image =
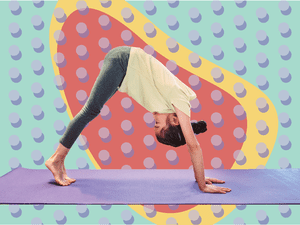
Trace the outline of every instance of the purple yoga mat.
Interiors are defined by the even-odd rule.
[[[193,170],[107,170],[71,169],[67,171],[68,176],[76,179],[76,182],[68,186],[63,186],[57,185],[51,172],[47,169],[28,169],[19,167],[0,177],[0,204],[99,204],[103,205],[116,204],[208,204],[235,204],[239,205],[246,204],[300,204],[300,169],[260,169],[238,170],[205,170],[205,176],[225,180],[225,184],[214,184],[216,185],[230,188],[233,190],[225,194],[220,194],[204,193],[200,191],[196,182],[195,182]]]

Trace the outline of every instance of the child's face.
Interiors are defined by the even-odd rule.
[[[160,132],[162,128],[166,126],[166,121],[169,114],[170,113],[164,113],[162,114],[155,112],[154,111],[153,116],[156,122],[154,128],[155,135],[158,135]]]
[[[177,117],[175,113],[159,113],[155,112],[154,111],[153,116],[156,122],[154,128],[155,135],[158,135],[160,133],[161,129],[167,126],[167,123],[170,123],[172,121],[176,121]],[[175,123],[171,125],[179,125]]]

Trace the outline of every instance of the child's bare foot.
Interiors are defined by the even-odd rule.
[[[64,186],[70,185],[71,183],[71,181],[70,180],[65,178],[66,176],[66,172],[64,176],[63,165],[61,161],[56,161],[52,158],[49,158],[45,163],[45,165],[52,173],[56,182],[61,185]]]
[[[64,162],[62,165],[63,171],[63,175],[64,179],[70,181],[72,183],[73,183],[77,180],[75,179],[69,178],[66,173],[66,168],[65,170]]]

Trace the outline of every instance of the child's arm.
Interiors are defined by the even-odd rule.
[[[204,165],[202,151],[198,142],[196,138],[191,125],[189,116],[188,116],[173,105],[175,109],[180,125],[186,141],[191,158],[195,175],[196,180],[198,184],[200,190],[204,192],[217,193],[224,193],[231,191],[231,189],[223,187],[220,187],[212,185],[206,185],[204,170]],[[212,178],[216,181],[217,179]]]
[[[185,138],[186,142],[191,158],[195,175],[196,180],[200,189],[200,190],[204,191],[203,190],[206,186],[204,170],[204,166],[202,152],[200,145],[197,140],[194,134],[190,121],[190,117],[188,116],[173,105],[175,109],[181,128]]]

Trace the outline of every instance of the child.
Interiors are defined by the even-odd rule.
[[[205,178],[202,151],[194,133],[198,134],[206,131],[206,124],[203,120],[196,123],[190,123],[190,101],[196,98],[196,94],[175,76],[160,62],[152,56],[144,52],[141,48],[125,46],[121,46],[110,50],[104,59],[103,65],[99,75],[96,80],[88,100],[82,109],[69,124],[64,134],[59,141],[59,145],[56,151],[45,163],[46,167],[52,172],[57,183],[61,185],[69,185],[77,180],[68,177],[64,166],[64,160],[70,149],[86,125],[88,123],[98,116],[105,103],[118,91],[126,93],[145,108],[152,113],[156,122],[154,129],[157,140],[161,143],[175,147],[187,144],[194,170],[196,180],[201,191],[206,192],[212,192],[225,193],[231,189],[206,184],[225,182],[214,178]]]

